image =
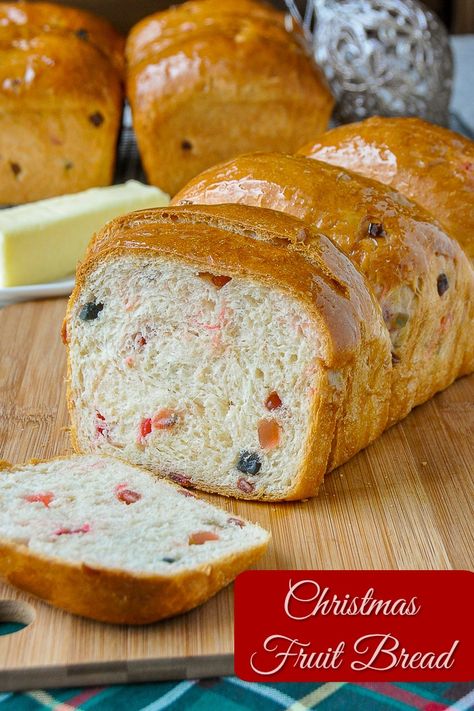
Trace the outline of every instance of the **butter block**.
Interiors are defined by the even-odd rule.
[[[136,181],[129,181],[125,184],[93,189],[0,210],[0,288],[55,281],[74,273],[77,263],[83,256],[91,236],[108,221],[125,213],[144,208],[166,206],[170,197],[157,188],[145,185]]]

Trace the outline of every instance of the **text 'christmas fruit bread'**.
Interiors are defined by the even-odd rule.
[[[182,484],[237,497],[273,500],[302,498],[316,494],[325,472],[343,462],[378,436],[387,423],[391,372],[390,340],[379,307],[361,275],[334,243],[297,219],[274,211],[225,204],[221,206],[145,210],[111,221],[95,238],[77,275],[77,284],[69,302],[62,335],[68,346],[68,396],[74,448],[79,451],[113,454],[167,476]]]
[[[413,408],[453,382],[455,378],[474,370],[474,273],[468,259],[456,241],[448,237],[431,215],[389,187],[330,165],[301,157],[278,154],[255,154],[241,157],[211,169],[196,178],[175,197],[174,203],[237,203],[271,208],[297,216],[330,237],[365,275],[371,288],[381,307],[387,330],[390,335],[393,361],[389,425],[401,419]]]
[[[252,0],[200,0],[184,3],[145,18],[133,28],[127,41],[127,87],[139,149],[149,182],[174,195],[190,178],[213,164],[251,150],[273,150],[294,151],[326,128],[333,106],[333,100],[322,73],[315,64],[301,31],[293,25],[290,17],[266,4]]]
[[[434,125],[417,118],[388,118],[374,117],[361,122],[338,127],[317,138],[300,150],[303,155],[346,168],[394,187],[409,198],[423,206],[437,218],[449,235],[458,240],[470,258],[474,258],[474,142],[448,129]]]
[[[148,623],[186,611],[206,601],[262,555],[268,545],[269,535],[262,529],[194,497],[189,491],[151,476],[143,470],[109,457],[86,455],[60,458],[0,471],[0,575],[16,586],[70,612],[106,622],[133,624]]]
[[[122,110],[122,85],[124,65],[123,41],[107,21],[84,11],[48,3],[20,2],[0,3],[0,204],[17,204],[110,184],[113,176],[116,145]]]

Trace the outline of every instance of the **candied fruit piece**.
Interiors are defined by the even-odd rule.
[[[96,436],[100,436],[107,437],[109,433],[109,428],[107,424],[104,416],[98,411],[96,411],[96,424],[95,426]]]
[[[215,533],[210,531],[198,531],[191,534],[188,540],[189,545],[201,545],[209,541],[214,541],[219,540],[219,536]]]
[[[369,222],[368,227],[368,233],[371,237],[378,238],[382,238],[387,236],[384,229],[383,224],[376,222]]]
[[[152,424],[154,429],[169,429],[175,426],[178,421],[178,417],[177,413],[169,409],[162,409],[153,416],[152,420]]]
[[[168,477],[175,482],[179,484],[183,487],[187,487],[191,486],[191,479],[190,477],[180,473],[170,472],[172,473],[168,473]]]
[[[116,493],[116,498],[120,501],[128,505],[135,503],[141,499],[142,495],[139,493],[130,489],[119,487]]]
[[[265,401],[265,407],[270,411],[280,408],[282,405],[282,401],[280,397],[276,391],[272,391],[268,396]]]
[[[263,419],[259,421],[258,430],[258,434],[260,446],[265,450],[273,449],[280,444],[281,428],[278,422],[274,419],[269,420]]]
[[[237,487],[242,491],[246,493],[251,493],[253,492],[255,488],[254,484],[245,479],[245,478],[242,477],[238,479],[237,483]]]
[[[262,465],[260,459],[259,455],[255,452],[244,451],[240,453],[238,462],[236,466],[238,470],[244,473],[255,475],[260,471]]]
[[[54,499],[54,494],[51,492],[43,492],[39,493],[27,495],[23,498],[29,503],[34,503],[39,502],[43,504],[48,509],[50,504]]]
[[[151,418],[146,418],[141,420],[140,427],[140,436],[143,438],[150,434],[152,430],[152,422]]]
[[[104,308],[104,304],[93,301],[94,302],[87,302],[81,309],[79,313],[79,318],[84,321],[96,320],[99,314]]]
[[[449,282],[447,277],[446,274],[442,273],[438,275],[437,282],[437,289],[439,296],[442,296],[449,288]]]
[[[227,523],[231,525],[238,526],[236,527],[242,528],[246,525],[244,521],[242,519],[235,517],[230,517],[227,519]]]
[[[84,533],[88,533],[91,529],[91,525],[88,523],[84,523],[83,525],[75,529],[66,527],[61,527],[55,531],[54,530],[54,535],[58,536]]]

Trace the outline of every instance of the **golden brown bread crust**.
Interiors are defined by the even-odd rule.
[[[65,332],[67,341],[87,279],[98,263],[112,260],[118,256],[153,257],[187,263],[209,272],[209,263],[217,273],[232,276],[249,276],[267,286],[280,289],[295,298],[317,323],[321,341],[321,360],[316,364],[320,377],[320,385],[314,397],[308,438],[305,446],[304,461],[293,487],[279,498],[299,499],[315,495],[326,472],[345,461],[376,438],[385,428],[388,416],[391,370],[390,343],[378,305],[368,289],[364,279],[345,256],[329,240],[301,222],[281,213],[237,205],[182,207],[138,211],[112,221],[95,237],[77,275],[76,285],[68,304]],[[74,394],[70,385],[72,363],[68,352],[68,405],[72,421],[71,433],[73,445],[79,452],[80,444],[75,421]],[[243,498],[276,499],[274,494],[247,494],[239,489],[218,486],[212,491]]]
[[[249,551],[224,556],[210,564],[200,566],[193,570],[185,570],[172,576],[140,574],[135,574],[77,563],[67,563],[57,558],[40,555],[29,550],[27,546],[0,538],[0,576],[16,587],[34,595],[51,604],[70,612],[103,622],[119,624],[148,624],[189,610],[203,603],[232,581],[238,574],[252,565],[266,550],[268,541]],[[0,461],[0,470],[3,476],[17,468]]]
[[[15,204],[82,190],[90,187],[110,184],[113,177],[116,144],[120,122],[122,101],[123,40],[107,22],[88,13],[45,3],[0,3],[0,204]]]
[[[302,155],[349,169],[393,187],[428,210],[439,221],[450,236],[457,239],[468,255],[474,259],[474,142],[452,131],[429,123],[417,118],[386,118],[374,117],[361,122],[339,127],[326,133],[299,150]]]
[[[286,27],[284,14],[252,0],[219,2],[213,0],[186,3],[146,18],[133,28],[127,41],[128,91],[140,153],[150,182],[173,194],[192,177],[209,166],[243,152],[258,149],[294,151],[308,137],[325,129],[333,106],[333,100],[322,74],[308,54],[300,33]]]
[[[249,553],[228,556],[214,563],[192,571],[185,571],[173,577],[145,575],[130,575],[122,572],[81,565],[67,564],[61,561],[31,553],[25,546],[16,546],[5,541],[0,541],[0,575],[13,585],[71,613],[108,623],[137,625],[150,623],[185,612],[203,603],[232,581],[238,574],[251,566],[265,551],[266,545],[259,546]]]
[[[273,208],[299,217],[329,236],[366,276],[382,308],[387,326],[392,334],[394,365],[389,423],[397,422],[413,408],[450,384],[455,378],[474,370],[474,272],[456,241],[450,239],[428,213],[388,187],[319,161],[308,161],[305,157],[276,154],[254,154],[241,157],[207,171],[190,182],[175,198],[173,203],[212,204],[230,202]],[[438,279],[447,276],[448,288],[439,294]]]

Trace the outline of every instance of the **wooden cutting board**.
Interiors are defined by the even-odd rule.
[[[418,409],[344,466],[330,475],[317,498],[306,502],[276,505],[234,501],[212,495],[205,498],[271,529],[274,541],[258,567],[292,569],[472,569],[474,565],[474,376],[463,379]],[[22,631],[0,638],[0,686],[1,690],[211,676],[233,672],[233,593],[229,587],[200,608],[175,619],[142,628],[114,627],[68,615],[0,583],[0,620],[35,619]],[[45,458],[70,451],[65,400],[65,350],[58,335],[65,308],[64,298],[10,306],[0,311],[0,458],[19,464],[33,457]]]

